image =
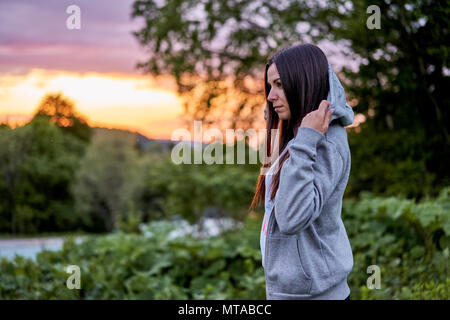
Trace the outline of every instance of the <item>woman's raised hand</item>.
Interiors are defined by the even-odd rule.
[[[309,127],[318,130],[324,134],[327,132],[329,124],[334,108],[332,108],[326,112],[327,108],[330,104],[330,102],[326,100],[322,100],[317,110],[311,112],[304,116],[301,123],[300,127]]]

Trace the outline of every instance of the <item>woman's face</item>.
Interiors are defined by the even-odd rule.
[[[285,120],[290,119],[291,115],[289,106],[283,89],[281,83],[280,77],[277,69],[275,63],[272,63],[268,69],[267,74],[268,83],[271,87],[269,94],[267,99],[272,103],[275,111],[278,115],[280,119]]]

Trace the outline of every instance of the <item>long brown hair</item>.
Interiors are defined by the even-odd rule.
[[[322,100],[326,99],[329,90],[328,69],[328,62],[326,56],[320,48],[311,44],[301,44],[295,46],[284,48],[275,53],[266,63],[264,76],[267,117],[266,128],[265,159],[261,168],[262,173],[259,175],[253,199],[249,209],[250,212],[265,199],[265,173],[276,159],[272,159],[272,152],[274,149],[272,142],[271,129],[278,129],[279,136],[279,140],[275,142],[279,148],[279,152],[275,154],[281,154],[288,143],[295,135],[296,130],[305,115],[312,111],[316,110]],[[267,99],[271,88],[267,78],[268,69],[274,62],[280,75],[281,84],[288,102],[291,115],[290,120],[283,120],[279,119],[278,114],[274,111],[273,104]],[[270,199],[273,200],[275,196],[279,186],[280,175],[283,164],[289,157],[289,151],[286,151],[280,159],[278,170],[274,175],[271,184],[271,191]]]

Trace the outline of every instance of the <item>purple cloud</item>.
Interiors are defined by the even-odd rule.
[[[130,16],[133,0],[114,1],[100,0],[93,1],[85,0],[43,0],[39,1],[11,0],[1,0],[0,5],[0,72],[15,72],[27,70],[34,67],[75,71],[120,72],[136,72],[134,67],[137,62],[145,59],[144,50],[139,45],[132,35],[132,31],[139,29],[140,24],[138,20],[133,21]],[[65,9],[72,4],[78,5],[81,10],[81,30],[69,30],[66,26],[66,21],[69,15]]]

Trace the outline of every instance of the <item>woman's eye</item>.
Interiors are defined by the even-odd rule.
[[[281,87],[281,83],[279,82],[277,82],[276,85],[277,87]]]

